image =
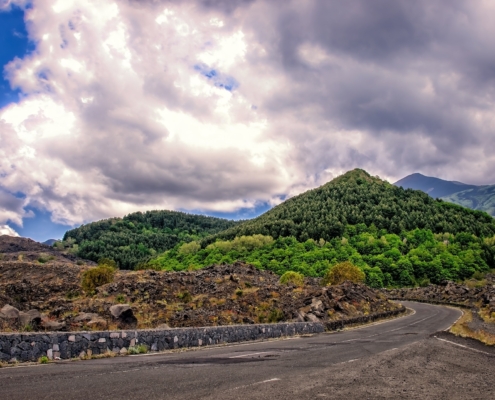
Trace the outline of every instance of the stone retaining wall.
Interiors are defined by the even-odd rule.
[[[47,356],[51,359],[65,359],[102,354],[110,351],[120,354],[127,354],[129,347],[144,343],[152,351],[160,351],[185,347],[192,347],[226,343],[231,343],[281,337],[324,332],[325,328],[321,323],[301,323],[260,324],[256,325],[236,325],[198,328],[180,328],[164,330],[134,330],[89,332],[0,334],[0,361],[36,361],[42,356]]]
[[[113,331],[53,333],[11,333],[0,334],[0,361],[15,362],[36,361],[42,356],[46,356],[50,359],[68,359],[78,357],[89,357],[110,352],[125,355],[130,347],[140,344],[145,344],[150,351],[160,351],[188,347],[194,347],[226,343],[232,343],[316,333],[321,333],[327,330],[334,330],[341,329],[348,325],[370,322],[383,318],[397,315],[405,311],[404,306],[402,309],[342,320],[323,323],[298,322],[288,323],[245,325],[235,325],[197,328],[180,328],[161,330],[133,330]]]

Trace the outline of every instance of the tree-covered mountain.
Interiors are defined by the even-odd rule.
[[[235,226],[239,222],[217,218],[171,211],[149,211],[144,213],[139,212],[130,214],[122,218],[113,218],[87,224],[72,230],[67,231],[64,236],[62,246],[69,247],[82,258],[97,261],[103,258],[115,260],[121,269],[131,269],[156,254],[172,248],[179,243],[197,240]]]
[[[429,177],[418,173],[414,173],[398,181],[393,185],[411,189],[420,190],[428,194],[434,198],[439,198],[446,201],[476,210],[484,211],[495,217],[495,185],[489,185],[479,186],[467,184],[455,181],[448,181],[433,177]]]
[[[342,237],[348,225],[363,224],[368,227],[373,226],[388,233],[398,234],[416,229],[429,230],[433,233],[449,233],[453,234],[464,232],[480,237],[492,237],[495,233],[495,220],[486,213],[469,209],[440,200],[434,199],[422,191],[400,188],[371,175],[361,169],[355,169],[322,186],[289,199],[258,217],[244,222],[203,240],[202,244],[203,248],[217,239],[230,240],[238,236],[259,234],[272,236],[274,239],[292,236],[302,243],[308,239],[329,241],[334,238]]]

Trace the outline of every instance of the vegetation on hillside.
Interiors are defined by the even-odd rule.
[[[292,198],[254,219],[246,221],[216,235],[209,237],[203,241],[203,246],[213,242],[217,239],[232,239],[237,236],[259,234],[272,236],[274,238],[291,236],[302,242],[308,239],[318,240],[322,238],[326,241],[343,236],[347,225],[364,224],[368,227],[372,225],[391,234],[400,234],[417,228],[430,230],[434,233],[457,233],[464,232],[481,237],[492,237],[495,233],[495,223],[493,218],[484,212],[471,210],[463,207],[432,198],[422,191],[400,188],[372,176],[363,170],[357,169],[345,174],[320,187]]]
[[[447,233],[435,234],[429,230],[421,229],[395,234],[362,224],[346,227],[342,237],[334,238],[329,241],[308,239],[302,243],[293,237],[281,237],[274,239],[269,236],[258,235],[238,237],[230,241],[219,240],[202,249],[196,242],[193,251],[183,251],[184,246],[193,247],[189,244],[177,245],[172,249],[154,258],[144,267],[148,268],[178,271],[192,269],[199,269],[212,264],[231,263],[236,260],[242,260],[262,269],[270,270],[280,275],[292,271],[311,277],[323,277],[332,266],[349,260],[366,274],[365,282],[372,287],[425,285],[429,283],[439,283],[445,279],[460,280],[470,277],[476,272],[486,272],[495,267],[495,237],[482,239],[468,233],[451,234]]]
[[[60,246],[70,248],[80,257],[98,262],[103,258],[114,260],[121,269],[131,269],[155,255],[173,247],[179,243],[197,240],[234,226],[237,222],[218,218],[168,211],[150,211],[143,213],[139,212],[130,214],[122,218],[113,218],[92,223],[67,231]]]

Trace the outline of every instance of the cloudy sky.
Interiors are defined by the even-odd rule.
[[[173,209],[237,218],[252,217],[293,195],[321,184],[356,166],[392,182],[414,172],[477,184],[495,184],[495,2],[488,0],[307,0],[303,1],[181,0],[0,0],[0,142],[0,233],[19,234],[41,240],[60,236],[70,226],[140,210]]]

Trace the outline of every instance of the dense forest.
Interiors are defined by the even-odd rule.
[[[239,259],[281,275],[288,271],[295,271],[307,276],[322,277],[331,266],[348,260],[362,269],[366,275],[366,283],[373,287],[424,285],[430,283],[439,283],[444,280],[462,280],[495,267],[495,237],[482,239],[468,233],[452,234],[448,233],[434,234],[429,230],[416,229],[399,235],[362,224],[347,226],[342,237],[329,240],[331,241],[309,239],[304,242],[299,242],[293,237],[281,237],[274,239],[269,236],[258,235],[238,237],[230,241],[218,241],[203,248],[196,242],[179,245],[151,260],[146,267],[156,269],[173,270],[198,269],[212,264],[229,263]]]
[[[291,236],[302,242],[311,239],[317,240],[321,238],[327,241],[343,236],[347,225],[365,224],[367,226],[374,224],[377,229],[398,235],[402,232],[410,231],[416,228],[430,230],[434,233],[455,233],[465,232],[480,237],[492,237],[495,233],[495,223],[493,218],[484,212],[471,210],[460,206],[432,198],[422,191],[401,188],[371,176],[363,170],[357,169],[345,174],[320,187],[289,199],[260,216],[244,222],[218,234],[207,238],[202,243],[203,247],[219,239],[232,239],[237,236],[259,234],[272,236],[274,238]]]
[[[158,253],[174,247],[179,243],[197,240],[226,229],[235,226],[238,222],[217,218],[171,211],[149,211],[144,213],[139,212],[130,214],[122,218],[114,218],[91,223],[69,231],[65,233],[62,245],[69,248],[80,257],[95,261],[105,258],[114,260],[121,269],[131,269]]]

